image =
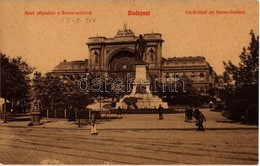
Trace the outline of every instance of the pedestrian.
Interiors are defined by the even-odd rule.
[[[71,121],[75,121],[75,117],[74,113],[73,108],[72,106],[69,106],[68,111],[68,118],[69,116],[68,121],[70,122]]]
[[[91,119],[91,135],[97,135],[98,134],[96,128],[96,121],[95,112],[92,112]]]
[[[159,120],[163,120],[163,109],[164,109],[161,105],[160,103],[158,110],[159,114]]]
[[[122,111],[122,110],[120,106],[118,107],[118,111],[117,115],[120,115],[121,117]]]
[[[196,108],[193,113],[193,115],[196,121],[197,121],[198,117],[198,116],[200,112],[198,108]]]
[[[205,117],[201,111],[200,111],[198,115],[198,118],[196,124],[198,126],[197,131],[205,131],[203,124],[204,120],[206,123],[206,121]]]
[[[191,122],[192,120],[193,112],[193,108],[192,110],[191,106],[189,106],[188,113],[187,118],[188,116],[188,122]]]
[[[211,99],[209,103],[209,108],[213,108],[213,101]]]
[[[189,108],[190,107],[186,106],[185,113],[185,118],[184,122],[187,122],[188,120],[188,116]]]

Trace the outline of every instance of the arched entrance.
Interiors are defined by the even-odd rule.
[[[110,77],[115,78],[120,78],[120,81],[121,79],[126,86],[126,83],[127,79],[131,78],[134,79],[135,77],[135,57],[134,53],[127,51],[120,51],[113,55],[108,64],[109,71],[108,73]]]

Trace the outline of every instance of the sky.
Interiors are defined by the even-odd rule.
[[[209,63],[218,74],[222,74],[224,70],[223,61],[230,60],[236,64],[239,62],[239,56],[244,46],[248,46],[250,39],[249,31],[252,29],[258,36],[259,32],[259,10],[258,1],[254,0],[210,0],[206,1],[200,0],[95,0],[76,0],[72,1],[64,0],[40,0],[36,1],[30,0],[0,0],[0,18],[1,22],[0,31],[0,51],[10,57],[22,56],[30,65],[36,67],[37,70],[43,73],[50,71],[63,60],[85,60],[89,55],[87,44],[89,37],[102,36],[110,38],[114,37],[119,29],[122,29],[125,21],[129,27],[136,35],[154,32],[155,33],[161,33],[164,41],[163,46],[162,56],[166,58],[171,57],[196,56],[204,56]],[[83,15],[79,16],[71,15],[56,15],[60,11],[72,12],[81,11],[91,11],[93,15]],[[150,16],[128,16],[128,10],[137,11],[150,11]],[[217,9],[219,11],[245,11],[245,14],[216,14]],[[187,14],[187,11],[194,11],[198,10],[207,11],[207,14]],[[36,15],[40,11],[46,12],[51,11],[57,13],[54,15]],[[25,12],[33,12],[34,11],[35,15],[26,15]],[[209,11],[214,11],[214,14],[209,14]]]

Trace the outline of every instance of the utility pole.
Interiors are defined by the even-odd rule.
[[[99,95],[100,107],[100,112],[102,108],[101,98],[101,94]]]

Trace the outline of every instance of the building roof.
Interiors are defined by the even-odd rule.
[[[194,61],[192,60],[199,61],[205,61],[205,57],[201,56],[186,56],[188,57],[185,56],[183,57],[172,57],[167,59],[170,61],[188,61],[186,60],[190,61]]]
[[[53,73],[62,72],[85,72],[88,67],[88,60],[83,60],[71,61],[67,61],[65,60],[61,62],[52,70]]]
[[[211,67],[207,61],[206,61],[205,57],[201,56],[189,56],[187,57],[175,57],[169,58],[164,61],[162,65],[162,68],[185,68],[190,67],[194,68],[201,67]]]
[[[89,41],[86,44],[90,46],[91,45],[108,44],[106,45],[113,44],[122,44],[122,42],[125,43],[130,44],[134,44],[139,37],[137,36],[135,36],[134,32],[130,29],[127,28],[127,24],[125,22],[123,29],[119,29],[114,37],[115,38],[109,38],[102,36],[93,37],[89,37]],[[146,42],[151,42],[155,41],[164,42],[162,39],[162,35],[159,33],[147,33],[143,35],[144,39],[148,41]]]

